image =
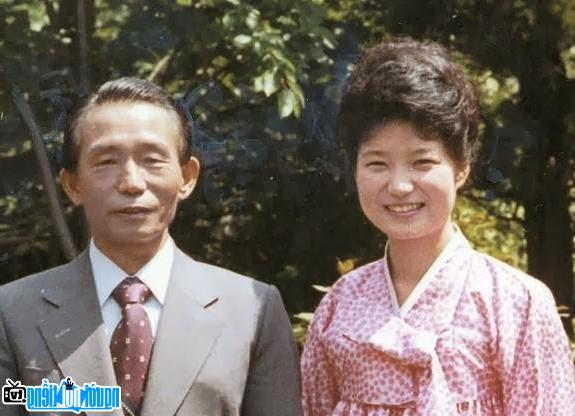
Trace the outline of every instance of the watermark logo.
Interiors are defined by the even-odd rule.
[[[28,412],[44,412],[48,411],[73,412],[77,414],[84,411],[101,412],[107,412],[121,408],[121,389],[117,386],[100,386],[93,382],[85,384],[81,387],[75,384],[69,376],[58,384],[50,383],[44,378],[40,386],[31,386],[23,385],[18,381],[6,379],[6,383],[2,388],[2,404],[7,405],[20,405],[25,406]]]

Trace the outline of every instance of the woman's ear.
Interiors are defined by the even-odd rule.
[[[193,156],[181,166],[181,170],[183,179],[183,182],[180,188],[179,195],[179,199],[182,200],[186,199],[192,192],[196,185],[199,177],[200,171],[200,163],[197,158]]]
[[[63,168],[59,173],[59,180],[64,191],[68,197],[75,206],[79,206],[82,205],[81,195],[78,188],[78,181],[77,174],[68,170]]]
[[[455,181],[456,185],[456,189],[458,189],[458,190],[465,184],[470,173],[470,165],[466,164],[463,169],[460,169],[456,174]]]

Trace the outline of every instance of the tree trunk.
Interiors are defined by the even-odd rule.
[[[573,303],[573,236],[570,213],[569,186],[572,139],[568,134],[566,122],[571,111],[572,101],[571,95],[575,92],[573,82],[566,77],[560,56],[559,49],[561,32],[556,29],[560,24],[549,10],[549,5],[539,4],[538,9],[538,20],[530,42],[525,43],[520,81],[522,90],[521,108],[539,125],[539,145],[533,155],[534,159],[530,161],[528,169],[534,170],[532,182],[523,184],[523,199],[526,215],[528,262],[528,272],[543,281],[553,292],[558,304],[567,306],[571,315]],[[573,329],[570,322],[565,321],[565,327],[572,336]]]
[[[546,165],[533,185],[533,196],[524,201],[526,216],[525,220],[526,226],[528,261],[528,272],[543,281],[553,292],[558,304],[568,306],[571,310],[573,287],[573,263],[572,258],[573,246],[569,206],[568,189],[565,178],[566,168],[563,163],[559,163],[555,156],[548,156]],[[572,328],[570,322],[565,322],[567,331],[572,332]]]
[[[93,11],[93,3],[86,0],[77,0],[76,7],[77,5],[77,31],[77,43],[79,51],[79,76],[80,96],[87,96],[90,91],[89,58],[89,39],[92,28],[87,26],[91,19],[87,16],[88,10]],[[88,3],[90,3],[90,7],[88,7]]]

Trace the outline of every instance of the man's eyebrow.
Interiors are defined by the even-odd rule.
[[[87,153],[92,155],[95,154],[112,153],[120,150],[121,146],[114,144],[95,144],[87,149]],[[147,151],[155,151],[163,153],[167,153],[168,151],[167,145],[159,143],[144,142],[137,145],[137,148]]]
[[[162,153],[168,153],[169,149],[167,144],[162,142],[160,143],[155,142],[151,143],[149,142],[145,142],[137,145],[141,148],[141,149],[146,150],[158,151]]]
[[[95,144],[87,149],[87,154],[94,155],[106,153],[111,153],[118,150],[119,147],[117,145]]]

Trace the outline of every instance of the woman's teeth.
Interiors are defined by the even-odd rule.
[[[385,206],[387,210],[392,211],[390,212],[403,213],[413,211],[422,207],[424,203],[413,203],[415,204],[387,205]]]

